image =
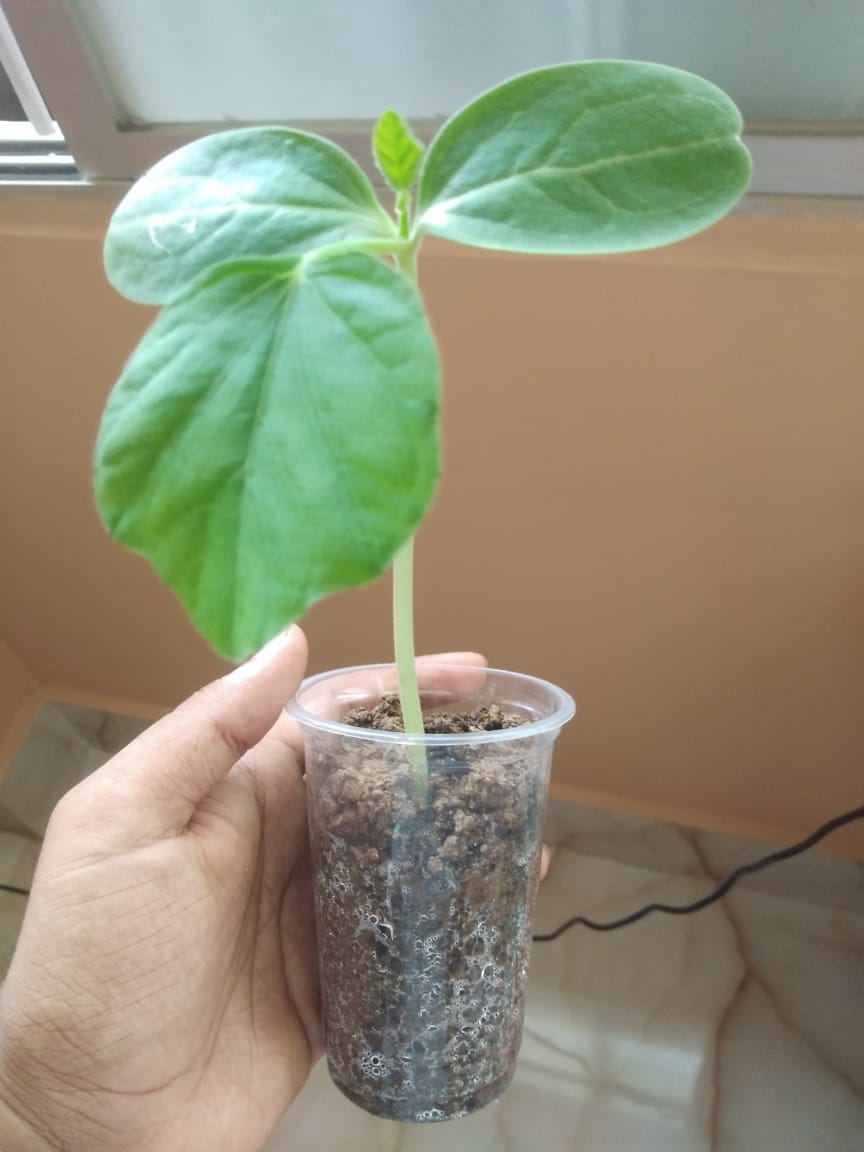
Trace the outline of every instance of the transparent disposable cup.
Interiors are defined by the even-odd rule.
[[[331,1079],[347,1097],[372,1114],[403,1121],[444,1120],[467,1114],[496,1099],[511,1080],[521,1039],[524,997],[540,863],[542,830],[553,743],[562,725],[574,715],[573,699],[550,683],[512,672],[423,661],[417,668],[424,711],[470,713],[479,707],[498,707],[525,720],[519,727],[422,736],[354,727],[342,721],[352,709],[372,707],[397,691],[394,667],[378,665],[332,671],[305,681],[288,710],[304,728],[309,813],[326,1048]]]

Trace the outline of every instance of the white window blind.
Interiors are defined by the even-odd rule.
[[[4,11],[0,7],[0,183],[63,181],[77,177],[74,161],[70,156],[58,126],[55,122],[15,37]]]

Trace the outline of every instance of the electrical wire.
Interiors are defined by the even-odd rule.
[[[737,868],[715,889],[697,901],[686,905],[673,905],[653,902],[628,915],[614,921],[598,922],[580,915],[574,916],[550,933],[534,934],[534,943],[552,942],[574,926],[581,925],[597,932],[608,932],[634,924],[654,912],[680,916],[693,914],[713,904],[723,898],[737,882],[741,878],[801,854],[841,827],[864,818],[864,805],[838,816],[828,821],[799,843],[779,850]]]
[[[3,883],[0,883],[0,891],[3,891],[27,897],[31,894],[28,889],[21,888]]]

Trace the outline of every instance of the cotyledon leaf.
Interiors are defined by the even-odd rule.
[[[659,65],[624,61],[601,61],[554,66],[521,75],[480,96],[446,123],[425,154],[419,180],[418,229],[456,242],[495,249],[543,253],[601,253],[642,249],[666,244],[696,233],[726,214],[745,191],[750,177],[750,157],[740,140],[741,116],[732,101],[713,84],[683,71]]]
[[[204,137],[166,156],[135,183],[114,213],[106,236],[104,258],[107,275],[115,288],[130,299],[144,303],[165,303],[185,292],[194,278],[219,264],[245,258],[297,255],[329,244],[394,238],[395,225],[378,201],[366,175],[344,151],[322,137],[278,126],[235,130]]]
[[[233,659],[243,658],[326,594],[371,580],[385,569],[399,547],[412,535],[432,499],[439,470],[438,408],[440,380],[437,351],[414,285],[393,268],[364,253],[323,259],[241,261],[222,267],[163,311],[130,359],[109,400],[96,447],[96,489],[101,514],[110,531],[128,547],[147,556],[184,603],[196,625],[219,652]]]

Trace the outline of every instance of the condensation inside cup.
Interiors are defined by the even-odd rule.
[[[355,769],[336,766],[326,758],[316,808],[318,823],[313,844],[328,1058],[332,1077],[347,1095],[373,1113],[403,1120],[428,1121],[466,1114],[495,1098],[511,1080],[519,1045],[540,846],[539,832],[546,786],[544,765],[523,754],[495,772],[504,774],[493,802],[470,789],[478,771],[489,770],[470,762],[463,771],[431,769],[427,803],[412,801],[411,782],[415,768],[401,749],[389,751],[388,782],[380,787],[381,768],[373,769],[368,801],[358,796]]]

